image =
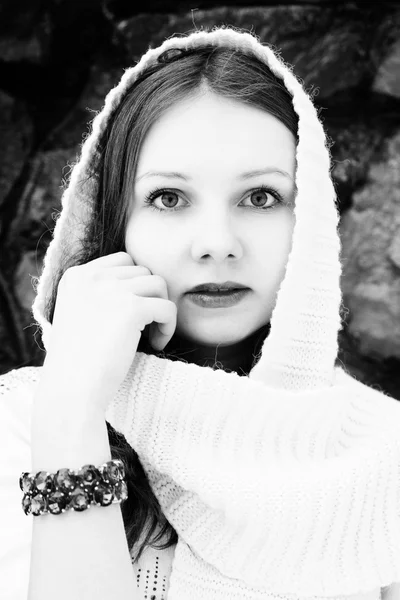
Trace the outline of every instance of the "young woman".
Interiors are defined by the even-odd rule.
[[[73,170],[37,288],[33,314],[41,329],[46,352],[44,367],[15,370],[3,377],[2,424],[12,457],[3,480],[10,491],[4,504],[2,577],[14,597],[45,600],[56,598],[225,599],[293,599],[378,600],[400,598],[400,487],[399,408],[395,400],[356,381],[339,366],[337,336],[341,321],[339,216],[331,177],[328,142],[311,100],[289,67],[253,35],[226,26],[166,40],[159,48],[149,50],[109,94]],[[23,491],[22,509],[11,501]]]

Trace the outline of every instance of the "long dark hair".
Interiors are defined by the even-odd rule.
[[[81,250],[71,258],[64,257],[53,284],[53,293],[46,306],[46,316],[51,324],[53,318],[59,281],[69,267],[86,263],[102,256],[125,250],[124,236],[128,220],[129,192],[132,189],[141,145],[151,125],[169,108],[179,101],[195,95],[201,89],[208,89],[216,94],[263,110],[278,118],[293,134],[297,141],[298,119],[292,105],[292,97],[280,79],[260,60],[239,50],[208,45],[192,50],[171,49],[160,55],[156,64],[146,69],[130,88],[114,112],[99,140],[97,148],[99,158],[90,176],[96,179],[99,191],[93,201],[93,217],[87,225]],[[124,462],[127,475],[129,497],[121,506],[129,550],[136,546],[138,559],[147,544],[163,550],[177,542],[177,533],[162,513],[160,505],[152,490],[136,452],[127,442],[124,436],[116,431],[107,423],[112,458],[119,458]],[[138,349],[139,353],[156,354],[142,334]],[[263,336],[258,337],[253,354],[257,354],[265,337],[266,329]],[[163,354],[172,360],[179,360],[179,356]],[[155,545],[163,539],[163,544]]]

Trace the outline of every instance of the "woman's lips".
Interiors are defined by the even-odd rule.
[[[206,308],[224,308],[236,305],[243,300],[250,291],[247,287],[242,289],[236,289],[229,291],[211,292],[207,291],[195,292],[191,292],[186,294],[190,300],[190,301],[199,306]]]

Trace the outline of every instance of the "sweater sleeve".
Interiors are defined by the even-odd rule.
[[[19,487],[20,473],[31,470],[30,429],[34,390],[40,378],[40,367],[25,367],[8,372],[0,377],[0,561],[0,600],[26,600],[28,594],[33,516],[24,514],[21,504],[23,494]],[[154,597],[154,600],[166,600],[167,596],[174,552],[174,547],[158,551],[149,546],[144,551],[139,561],[134,561],[132,553],[132,567],[136,577],[140,598]]]
[[[25,367],[7,373],[0,377],[0,532],[0,599],[5,600],[26,600],[29,581],[31,537],[33,516],[24,514],[21,504],[22,492],[19,487],[19,478],[22,471],[30,471],[31,465],[30,438],[30,426],[32,391],[38,379],[39,368]]]

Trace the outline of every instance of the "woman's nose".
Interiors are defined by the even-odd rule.
[[[192,239],[192,254],[194,259],[198,260],[204,256],[212,256],[215,260],[221,261],[228,257],[234,257],[237,259],[242,256],[242,243],[237,229],[231,215],[225,210],[214,211],[215,210],[196,219],[196,224]]]

